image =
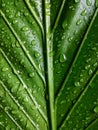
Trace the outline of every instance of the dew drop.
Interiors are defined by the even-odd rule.
[[[86,9],[84,9],[81,13],[82,16],[85,16],[86,14]]]
[[[4,67],[2,69],[3,73],[4,72],[8,70],[8,68]]]
[[[93,72],[90,68],[89,73],[90,76]]]
[[[17,114],[17,110],[12,110],[11,114],[12,113],[13,114]]]
[[[35,73],[33,72],[31,73],[29,73],[29,77],[34,77]]]
[[[28,16],[29,14],[26,12],[24,12],[24,16]]]
[[[72,41],[73,37],[70,37],[68,39],[70,43]]]
[[[15,43],[17,48],[20,47],[19,42],[17,40],[16,43]]]
[[[29,101],[28,97],[25,97],[24,100],[24,102],[28,102]]]
[[[64,100],[59,103],[62,104],[66,103],[66,100]]]
[[[67,29],[66,28],[68,25],[67,21],[64,21],[62,25],[63,29]]]
[[[90,65],[88,65],[86,66],[85,67],[86,70],[90,68]]]
[[[60,62],[62,63],[66,61],[66,59],[67,59],[65,54],[61,54],[60,57]]]
[[[9,15],[9,18],[12,18],[13,16],[14,15]]]
[[[87,63],[91,61],[91,58],[90,58],[86,60]]]
[[[5,4],[3,2],[2,7],[5,7]]]
[[[6,10],[7,13],[9,13],[9,10]]]
[[[11,92],[13,93],[17,92],[17,86],[15,86],[11,88]]]
[[[86,4],[89,6],[91,6],[91,4],[92,4],[90,0],[86,0]]]
[[[97,113],[98,113],[98,107],[97,105],[94,109],[94,112]]]
[[[28,29],[25,25],[22,29],[22,31],[28,31]]]
[[[16,24],[18,21],[17,20],[13,20],[13,24]]]
[[[31,41],[31,45],[34,45],[32,46],[36,45],[36,43],[34,39]]]
[[[35,52],[35,56],[37,59],[40,55],[39,52]]]
[[[4,44],[5,43],[1,42],[1,46],[4,46]]]
[[[3,109],[6,111],[10,110],[9,109],[9,107],[7,106]]]
[[[73,94],[76,94],[78,92],[75,90],[74,89]]]
[[[24,62],[23,58],[20,62],[20,63],[22,66]]]
[[[80,20],[82,19],[78,19],[76,23],[76,25],[80,25],[82,21]]]
[[[19,17],[20,16],[20,12],[17,12],[16,15],[16,17]]]
[[[95,68],[98,64],[97,62],[92,65],[94,66]]]
[[[12,45],[13,49],[15,46],[15,44],[13,42]]]
[[[82,79],[81,77],[80,82],[84,82],[83,77]]]
[[[77,80],[75,83],[74,81],[74,85],[77,87],[81,86],[80,85],[80,84]]]
[[[75,0],[75,4],[76,3],[80,2],[80,0]]]

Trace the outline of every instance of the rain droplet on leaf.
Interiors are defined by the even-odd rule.
[[[76,23],[78,25],[80,25],[82,21],[80,20],[82,19],[78,19]]]
[[[94,109],[94,112],[97,113],[98,113],[98,107],[97,105]]]
[[[80,2],[80,0],[75,0],[75,4],[76,3]]]
[[[61,54],[60,57],[60,62],[62,63],[66,61],[66,59],[67,59],[65,54]]]

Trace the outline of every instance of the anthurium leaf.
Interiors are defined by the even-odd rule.
[[[98,17],[97,0],[29,0],[0,0],[0,130],[68,130],[85,130],[83,129],[92,130],[97,130],[98,124],[98,93],[97,89],[98,81],[98,38],[97,34],[98,28]]]

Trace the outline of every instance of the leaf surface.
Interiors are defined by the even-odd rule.
[[[97,130],[98,124],[98,79],[98,16],[97,1],[93,0],[58,0],[60,1],[52,0],[10,0],[11,1],[2,0],[0,4],[0,130],[11,130],[9,129],[18,130],[93,130]]]

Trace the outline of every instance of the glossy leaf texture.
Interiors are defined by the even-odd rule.
[[[0,130],[68,130],[98,130],[98,7],[98,0],[0,0]]]

